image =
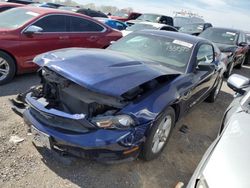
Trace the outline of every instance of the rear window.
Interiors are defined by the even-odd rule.
[[[100,32],[104,30],[104,29],[105,28],[100,25],[92,21],[86,19],[75,17],[71,17],[70,20],[70,30],[73,32]]]
[[[21,8],[14,8],[0,13],[0,28],[7,29],[16,29],[22,26],[36,17],[40,16],[39,15],[38,13],[25,9]]]

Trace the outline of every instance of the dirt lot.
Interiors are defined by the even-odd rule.
[[[26,128],[21,118],[14,114],[10,108],[8,100],[38,82],[38,80],[35,74],[16,77],[13,83],[4,86],[0,86],[0,161],[0,187],[97,187],[101,188],[118,187],[147,187],[151,188],[164,187],[171,188],[179,181],[188,182],[197,164],[207,148],[217,135],[223,113],[233,98],[231,90],[224,84],[222,90],[216,103],[213,104],[203,103],[198,106],[188,115],[178,123],[167,147],[159,158],[151,162],[144,162],[140,160],[116,165],[105,165],[90,161],[79,159],[67,159],[53,155],[45,150],[38,151],[31,143],[31,137],[27,135]],[[15,145],[9,142],[11,135],[17,135],[25,140]],[[250,77],[250,67],[246,66],[240,70],[234,72]],[[188,125],[189,131],[185,134],[178,130],[183,125]]]

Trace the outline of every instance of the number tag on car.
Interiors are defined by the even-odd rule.
[[[40,147],[45,147],[49,149],[51,149],[51,147],[50,136],[40,131],[33,126],[31,126],[31,131],[33,136],[33,140],[32,140],[35,145],[35,146]]]

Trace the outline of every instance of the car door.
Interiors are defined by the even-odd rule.
[[[194,62],[195,68],[194,66],[194,71],[190,74],[192,74],[192,83],[193,87],[192,88],[189,92],[190,96],[187,107],[190,108],[201,101],[205,99],[209,94],[214,86],[215,83],[219,73],[218,73],[216,64],[215,63],[215,55],[213,45],[206,43],[199,45],[196,55],[196,62]]]
[[[70,34],[69,32],[70,41],[71,45],[75,47],[97,48],[101,48],[105,47],[103,43],[101,42],[103,37],[106,35],[104,33],[106,29],[105,27],[91,20],[80,17],[70,16]]]
[[[66,18],[64,15],[49,15],[37,20],[27,27],[26,26],[26,30],[29,26],[35,26],[39,27],[43,30],[42,31],[38,33],[29,34],[25,34],[25,29],[22,33],[21,36],[22,48],[26,50],[22,50],[22,55],[24,58],[23,62],[26,63],[30,63],[36,55],[49,51],[63,48],[67,47],[67,42],[69,39],[69,37],[67,33]]]

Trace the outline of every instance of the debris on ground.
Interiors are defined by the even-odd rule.
[[[188,133],[189,129],[187,125],[182,125],[180,129],[178,130],[181,132],[185,134]]]
[[[9,142],[15,144],[16,144],[20,143],[24,141],[24,139],[19,137],[20,136],[14,135],[12,137],[11,135]]]

